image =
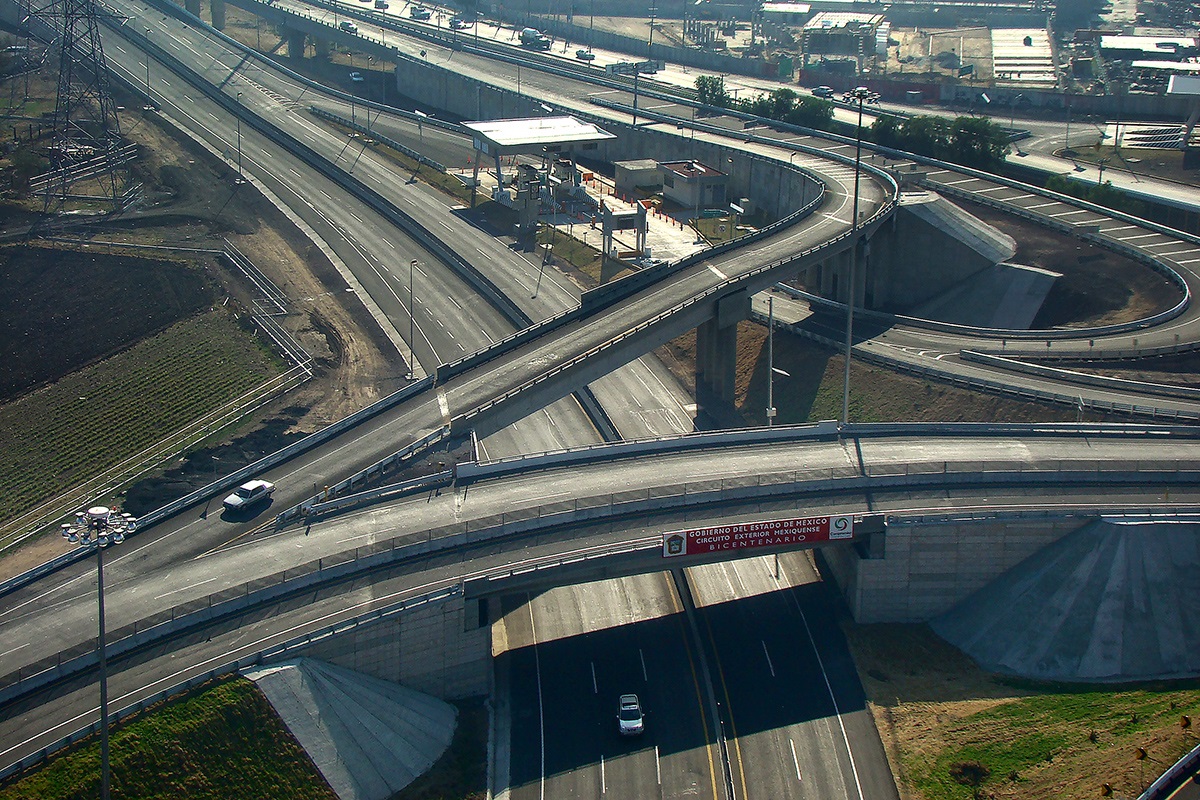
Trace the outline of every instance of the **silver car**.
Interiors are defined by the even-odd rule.
[[[626,736],[641,735],[644,730],[644,716],[638,696],[634,694],[624,694],[619,697],[618,728],[620,734]]]
[[[223,506],[229,511],[240,511],[248,508],[271,497],[275,489],[274,484],[261,480],[252,480],[243,484],[233,493],[224,499]]]

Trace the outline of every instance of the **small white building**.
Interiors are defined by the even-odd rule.
[[[728,205],[727,190],[728,174],[695,160],[662,162],[658,165],[662,175],[663,197],[683,207],[701,210],[708,208],[718,208],[724,211]]]

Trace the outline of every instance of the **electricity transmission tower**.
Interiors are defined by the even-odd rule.
[[[40,184],[44,193],[44,211],[49,214],[61,211],[68,200],[82,201],[114,210],[120,203],[118,168],[123,160],[120,127],[110,89],[110,79],[99,34],[96,0],[23,0],[23,4],[39,2],[42,8],[30,7],[25,19],[31,28],[49,29],[53,35],[52,44],[60,53],[56,103],[49,151],[50,169]]]

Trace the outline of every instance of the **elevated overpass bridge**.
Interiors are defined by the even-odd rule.
[[[435,627],[451,655],[404,663],[407,679],[423,684],[457,675],[471,691],[487,657],[486,636],[470,632],[488,618],[478,599],[497,592],[562,584],[607,575],[672,568],[663,554],[663,533],[691,527],[844,514],[864,524],[887,522],[832,546],[847,570],[854,564],[908,558],[918,547],[888,548],[889,537],[900,534],[909,545],[931,526],[941,532],[941,558],[975,565],[952,581],[891,588],[874,595],[894,605],[867,607],[866,574],[843,573],[859,600],[855,613],[870,618],[893,616],[921,592],[945,608],[1030,554],[1102,514],[1193,513],[1200,507],[1200,432],[1191,428],[1103,426],[896,426],[807,427],[692,435],[462,466],[457,475],[380,503],[369,495],[320,520],[235,542],[204,556],[148,571],[135,559],[120,559],[108,566],[112,683],[121,706],[135,705],[185,681],[287,652],[299,652],[431,600],[451,601]],[[54,605],[32,601],[42,590],[33,586],[8,596],[0,636],[0,753],[7,764],[40,757],[72,729],[78,682],[94,665],[93,588],[84,580],[59,589]],[[961,523],[946,540],[945,520]]]
[[[738,477],[713,473],[686,483],[675,505],[651,509],[664,491],[662,484],[610,491],[607,512],[591,511],[585,498],[576,498],[571,509],[562,508],[566,500],[547,500],[545,484],[533,490],[522,506],[506,506],[468,518],[452,502],[486,495],[483,481],[456,483],[440,497],[411,499],[401,512],[389,506],[337,518],[365,526],[352,532],[334,520],[313,524],[302,543],[298,529],[288,528],[278,534],[301,546],[281,549],[273,538],[210,554],[196,562],[194,577],[173,576],[171,583],[185,582],[184,591],[169,593],[171,607],[146,601],[159,590],[129,575],[117,576],[118,591],[129,591],[128,602],[113,603],[136,612],[137,618],[117,620],[131,647],[145,648],[167,642],[168,630],[157,623],[171,619],[169,636],[195,634],[195,623],[216,621],[234,628],[237,613],[260,617],[264,607],[361,575],[361,571],[399,563],[402,582],[411,579],[413,560],[452,545],[457,558],[478,555],[477,545],[495,536],[513,537],[514,546],[528,553],[530,538],[562,527],[568,514],[592,520],[607,520],[595,535],[612,537],[616,528],[636,534],[637,513],[644,513],[641,528],[660,528],[673,512],[681,524],[700,524],[707,512],[714,523],[731,515],[752,516],[777,503],[784,492],[769,490],[770,476],[779,474],[762,461],[739,465]],[[808,219],[767,234],[747,249],[709,255],[675,267],[658,282],[626,296],[613,296],[607,305],[562,316],[457,365],[448,365],[439,377],[406,393],[388,412],[365,422],[351,436],[374,447],[355,446],[358,467],[443,431],[498,429],[554,397],[559,397],[634,352],[645,352],[657,343],[721,315],[721,304],[742,305],[749,294],[773,283],[780,275],[831,256],[846,246],[847,220]],[[1036,485],[1046,489],[1042,512],[1053,506],[1067,515],[1159,507],[1160,489],[1170,486],[1176,504],[1188,505],[1195,477],[1188,432],[1143,430],[1114,436],[1102,447],[1078,439],[1080,469],[1064,468],[1062,441],[1033,458],[1041,464],[1059,462],[1054,470],[1021,466],[1039,434],[1027,429],[998,448],[994,458],[979,459],[1001,467],[993,471],[978,462],[962,472],[977,475],[962,481],[961,490]],[[932,457],[938,441],[927,428],[911,438],[892,440],[911,453],[874,472],[852,451],[862,445],[844,430],[844,438],[826,441],[827,453],[840,452],[844,462],[830,463],[820,480],[808,481],[811,501],[803,501],[803,490],[786,502],[813,502],[803,513],[822,511],[870,515],[889,512],[883,506],[894,502],[894,512],[944,510],[952,515],[957,507],[942,494],[957,483],[959,458]],[[82,667],[69,654],[87,650],[90,623],[62,618],[63,627],[52,637],[31,637],[44,643],[37,648],[4,648],[17,655],[14,662],[0,661],[0,669],[14,678],[9,702],[25,703],[34,689],[33,676],[51,676],[44,689],[53,684],[60,691],[70,668],[53,675],[48,665]],[[448,577],[435,577],[392,594],[380,591],[377,596],[401,600],[462,585],[465,579],[491,579],[511,573],[515,558],[510,550],[490,572],[482,564]],[[328,482],[353,470],[344,460],[335,464],[334,453],[345,449],[345,441],[333,441],[296,472],[296,486]],[[257,649],[231,648],[255,658],[274,644],[290,641],[286,633],[325,631],[329,616],[284,621],[286,631],[267,633],[252,643]],[[878,174],[875,198],[866,200],[870,226],[883,221],[896,194],[888,178]],[[1104,488],[1095,494],[1111,495],[1116,487],[1132,499],[1132,505],[1093,497],[1065,505],[1053,498],[1072,486]],[[21,752],[33,755],[54,738],[52,734],[17,743],[7,727],[5,751],[10,758]],[[306,543],[337,538],[361,541],[362,550],[317,553]],[[973,462],[983,452],[972,439],[946,443],[943,453],[971,451]],[[341,620],[352,620],[361,607],[341,597]],[[779,453],[757,443],[752,459],[779,458]],[[1157,451],[1143,459],[1129,456],[1148,439]],[[556,477],[571,486],[585,485],[576,469]],[[208,578],[213,573],[227,575],[223,590],[212,593]],[[743,483],[747,476],[767,480],[757,495]],[[964,506],[994,505],[994,496],[962,500]],[[185,670],[199,675],[212,663],[209,655]],[[0,635],[15,645],[25,627],[16,626]],[[750,505],[721,505],[719,500],[725,493]],[[833,214],[845,208],[845,193],[834,195]],[[143,664],[152,663],[144,648],[129,653]],[[1058,481],[1038,479],[1042,472],[1056,472]],[[636,461],[619,472],[626,482]],[[536,546],[553,548],[553,542],[536,539]],[[322,614],[339,615],[327,605],[319,607]],[[660,471],[662,460],[644,459]],[[812,450],[805,457],[805,470],[812,465]],[[161,572],[145,580],[167,581]],[[898,500],[926,494],[925,501]],[[242,604],[238,607],[220,608],[226,602]],[[14,596],[14,607],[21,606],[20,594]],[[867,481],[867,488],[853,485],[855,481]],[[723,469],[732,465],[725,452]],[[162,682],[180,676],[171,672]],[[297,491],[289,499],[303,499]],[[380,613],[381,602],[370,613]]]

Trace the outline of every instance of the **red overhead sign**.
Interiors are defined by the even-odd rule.
[[[853,515],[828,516],[759,521],[663,533],[663,557],[675,557],[744,549],[775,547],[827,541],[853,539]]]

